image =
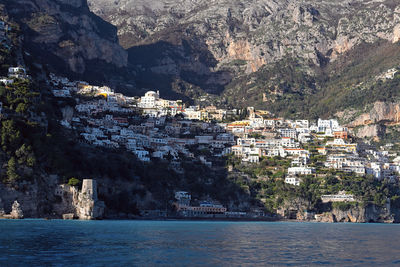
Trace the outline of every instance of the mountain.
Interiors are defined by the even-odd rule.
[[[269,64],[288,56],[297,56],[316,65],[323,65],[326,59],[334,60],[341,54],[364,42],[372,43],[380,39],[396,41],[400,38],[400,21],[399,14],[400,10],[395,1],[362,1],[358,0],[342,1],[300,1],[288,0],[282,1],[266,0],[250,1],[246,0],[224,1],[187,0],[181,1],[162,0],[158,1],[108,0],[88,0],[89,7],[97,14],[118,27],[118,33],[122,45],[127,48],[146,43],[152,43],[156,40],[175,41],[179,43],[185,39],[201,41],[212,54],[221,66],[233,60],[244,60],[247,73],[257,71],[262,65]]]
[[[356,177],[354,173],[339,173],[326,170],[326,177],[308,177],[298,189],[285,185],[284,180],[291,159],[276,158],[262,159],[261,164],[249,165],[233,155],[221,156],[213,143],[208,146],[201,144],[187,145],[178,162],[170,152],[162,159],[153,159],[148,163],[142,163],[133,153],[121,148],[99,147],[82,136],[96,129],[112,140],[116,122],[109,122],[109,115],[121,116],[120,112],[105,111],[101,114],[77,115],[78,127],[67,127],[77,104],[94,101],[103,106],[103,99],[87,97],[59,98],[55,90],[69,86],[69,82],[53,84],[51,80],[66,81],[50,72],[99,84],[107,83],[118,90],[137,95],[149,88],[160,89],[162,96],[180,97],[189,102],[239,107],[254,105],[257,109],[267,109],[285,117],[305,118],[335,115],[361,137],[382,136],[395,143],[399,140],[400,81],[399,8],[394,1],[345,1],[334,3],[322,1],[232,1],[175,1],[156,2],[110,1],[56,0],[7,0],[0,4],[1,35],[0,54],[0,76],[6,75],[9,66],[22,65],[31,75],[7,85],[0,84],[1,119],[0,128],[0,218],[3,210],[7,213],[17,198],[26,217],[61,216],[71,204],[62,197],[59,185],[69,183],[70,192],[78,192],[76,187],[83,178],[94,178],[99,184],[99,198],[106,203],[106,217],[112,218],[128,217],[146,210],[173,210],[174,194],[177,190],[189,190],[196,202],[202,199],[216,199],[231,210],[259,211],[263,209],[276,214],[277,208],[334,212],[339,221],[369,221],[367,214],[373,214],[372,221],[387,221],[385,206],[389,197],[399,210],[399,185],[375,180],[372,176]],[[145,130],[149,124],[148,139],[175,128],[172,139],[188,137],[190,143],[198,134],[215,135],[220,132],[218,125],[195,122],[189,126],[176,117],[170,117],[160,126],[152,119],[135,114],[126,116],[132,127]],[[320,206],[320,195],[329,193],[336,194],[341,189],[353,192],[364,201],[363,207],[353,204],[342,206]],[[321,146],[320,140],[306,147],[311,150],[311,166],[322,167],[327,157],[319,155],[316,148]],[[146,152],[156,152],[153,147],[147,147]],[[399,150],[397,145],[392,145],[395,153]]]
[[[150,89],[159,89],[164,97],[182,99],[189,103],[216,104],[220,106],[243,107],[251,105],[259,109],[267,109],[278,115],[289,117],[300,116],[306,117],[329,116],[348,108],[354,108],[354,97],[361,98],[358,106],[386,100],[397,101],[397,87],[383,85],[385,91],[384,98],[377,94],[375,77],[394,67],[399,67],[400,5],[394,0],[370,1],[352,0],[342,1],[246,0],[224,1],[185,0],[181,1],[85,0],[66,1],[62,0],[7,0],[4,5],[8,16],[19,24],[24,35],[25,59],[35,64],[39,71],[48,70],[100,84],[107,84],[127,94],[139,95]],[[360,93],[359,83],[369,86]]]
[[[71,1],[61,0],[27,0],[21,1],[7,0],[2,3],[3,16],[16,23],[24,37],[23,44],[25,51],[25,58],[29,55],[39,69],[68,74],[73,77],[99,81],[107,79],[111,80],[120,79],[127,65],[128,53],[118,44],[117,29],[94,14],[90,11],[85,0],[75,0]],[[113,77],[107,75],[113,73]]]
[[[308,102],[316,101],[311,96],[317,93],[332,97],[342,89],[336,87],[332,88],[332,83],[337,83],[337,76],[347,76],[340,82],[353,85],[354,77],[347,75],[360,69],[360,65],[368,65],[363,74],[356,73],[358,83],[389,68],[399,65],[399,61],[392,59],[398,50],[398,43],[400,36],[400,6],[397,1],[390,0],[374,1],[351,0],[341,1],[327,1],[315,0],[309,1],[287,0],[281,1],[269,0],[199,1],[185,0],[181,1],[161,0],[157,1],[109,0],[88,0],[88,5],[92,11],[118,28],[118,34],[121,45],[126,48],[129,54],[129,62],[136,70],[138,87],[155,87],[168,94],[175,92],[187,95],[195,99],[207,99],[216,101],[220,104],[243,105],[250,104],[282,113],[282,107],[286,108],[288,103],[294,101],[309,108]],[[302,112],[298,107],[293,113]],[[381,52],[381,60],[375,59]],[[329,93],[323,89],[330,87]],[[320,109],[314,112],[320,114]]]
[[[17,23],[9,14],[9,10],[3,7],[1,18],[1,29],[0,58],[0,75],[6,75],[9,71],[9,67],[18,64],[27,66],[29,76],[23,75],[25,68],[18,69],[19,78],[3,80],[0,84],[0,219],[14,210],[19,212],[14,217],[21,217],[20,210],[25,218],[53,217],[61,218],[63,214],[79,213],[94,210],[91,199],[78,194],[78,187],[84,178],[94,178],[99,185],[99,198],[106,203],[105,216],[109,218],[118,218],[137,215],[140,210],[173,208],[174,192],[180,188],[188,188],[196,198],[212,197],[231,207],[249,208],[258,202],[228,177],[223,159],[212,169],[191,158],[186,158],[179,162],[179,174],[169,161],[157,160],[144,164],[135,155],[124,148],[114,149],[92,146],[81,140],[80,132],[75,129],[62,126],[61,121],[68,116],[74,116],[76,104],[88,101],[103,101],[97,98],[85,97],[62,98],[54,96],[54,88],[65,88],[71,82],[65,82],[65,78],[57,77],[57,79],[64,80],[63,84],[57,85],[50,83],[52,76],[46,71],[53,71],[55,65],[33,53],[26,41],[30,37],[25,34],[24,24]],[[130,119],[137,120],[147,120],[133,114]],[[76,49],[83,49],[86,44],[80,44]],[[102,205],[98,204],[96,210],[101,210]],[[122,116],[116,112],[114,116]],[[76,86],[76,82],[71,83]]]

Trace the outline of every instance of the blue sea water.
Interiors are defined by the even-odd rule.
[[[32,220],[0,220],[0,266],[177,266],[304,266],[325,265],[348,266],[400,266],[400,225],[368,224],[336,224],[273,222],[199,222],[177,221],[92,221]]]

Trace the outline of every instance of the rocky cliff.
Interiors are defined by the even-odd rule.
[[[52,1],[50,0],[41,1],[37,0],[6,0],[3,4],[3,16],[7,16],[9,20],[18,24],[23,35],[25,56],[33,56],[36,66],[39,62],[44,65],[46,69],[53,71],[57,70],[66,74],[74,75],[81,74],[93,75],[93,72],[101,70],[119,69],[127,66],[127,53],[118,43],[117,31],[115,27],[105,22],[90,11],[87,6],[86,0],[75,0],[71,1],[59,0]],[[97,74],[98,77],[103,77],[105,74]]]
[[[309,201],[301,198],[290,198],[292,199],[287,199],[282,203],[277,211],[279,217],[285,219],[295,219],[301,221],[307,221],[328,222],[332,223],[339,222],[366,223],[370,222],[381,223],[388,223],[399,222],[399,210],[397,206],[392,207],[389,199],[385,206],[379,206],[372,203],[364,204],[357,202],[326,203],[311,207]]]
[[[142,86],[157,85],[146,79],[148,73],[167,75],[171,79],[164,81],[171,84],[172,89],[178,90],[182,87],[189,88],[198,87],[210,93],[219,93],[230,86],[234,86],[232,94],[247,82],[252,83],[246,77],[285,58],[295,58],[301,63],[298,67],[306,74],[318,75],[316,69],[324,68],[328,63],[337,61],[341,56],[365,43],[372,44],[383,40],[389,43],[399,42],[400,32],[400,5],[394,0],[371,1],[353,0],[342,1],[292,0],[279,1],[273,0],[244,0],[226,1],[222,0],[178,1],[165,0],[149,1],[123,0],[88,0],[89,7],[94,12],[117,27],[121,44],[130,51],[130,64],[137,66],[138,73],[146,74],[139,77]],[[265,84],[264,92],[270,93],[269,88],[284,82],[284,78]],[[240,83],[235,86],[230,83],[238,77],[245,78],[245,83]],[[180,79],[185,82],[174,86],[175,79]]]
[[[360,138],[373,138],[378,139],[385,136],[388,127],[398,127],[400,120],[400,106],[399,102],[393,102],[389,100],[386,102],[378,101],[365,107],[361,111],[356,109],[352,108],[343,112],[339,112],[335,115],[343,120],[342,121],[348,124],[346,126],[350,127],[355,135]]]
[[[316,215],[316,221],[321,222],[341,222],[364,223],[368,223],[372,222],[377,223],[392,223],[395,221],[393,215],[389,212],[391,212],[390,208],[384,207],[378,207],[374,205],[369,205],[366,207],[354,207],[350,209],[346,210],[334,209],[330,212],[327,212],[322,214]]]
[[[384,123],[399,123],[400,119],[400,104],[391,102],[383,102],[379,101],[374,103],[366,112],[359,115],[347,125],[351,127],[354,127],[371,124]]]
[[[363,1],[359,0],[339,1],[303,1],[287,0],[283,1],[265,0],[250,1],[246,0],[225,1],[221,0],[206,1],[204,0],[196,1],[187,0],[181,1],[161,0],[155,1],[117,0],[88,0],[89,7],[97,14],[118,27],[118,34],[124,47],[130,47],[143,43],[147,43],[162,38],[171,38],[174,34],[177,39],[186,39],[203,40],[209,50],[220,65],[233,60],[246,60],[246,72],[252,72],[258,70],[261,66],[275,61],[287,55],[297,55],[316,64],[321,64],[323,56],[335,61],[336,57],[363,42],[373,42],[379,39],[383,39],[393,42],[398,42],[400,35],[400,8],[395,1]],[[183,31],[172,31],[179,28]]]
[[[312,116],[331,115],[338,110],[354,105],[349,99],[358,96],[353,92],[356,86],[378,72],[399,65],[400,5],[394,0],[371,1],[353,0],[342,1],[248,0],[179,1],[165,0],[148,1],[126,0],[82,0],[67,1],[60,0],[6,0],[4,6],[9,17],[20,25],[26,50],[24,57],[28,58],[43,70],[58,71],[78,78],[108,84],[133,95],[138,95],[149,89],[160,89],[163,96],[216,104],[223,106],[242,106],[251,105],[283,115],[312,113]],[[372,95],[368,103],[383,99],[378,95]]]
[[[28,181],[24,181],[15,186],[11,186],[8,184],[0,183],[0,210],[3,210],[5,214],[10,214],[13,210],[14,202],[18,200],[18,208],[25,217],[30,218],[37,218],[51,215],[52,211],[52,204],[55,200],[53,193],[57,180],[55,176],[46,177],[42,176],[31,182]]]
[[[70,218],[77,218],[83,220],[103,219],[104,215],[105,206],[104,202],[99,200],[97,196],[97,184],[96,180],[88,179],[84,179],[82,182],[82,189],[80,192],[76,187],[64,184],[57,186],[55,193],[61,200],[53,205],[55,213],[59,216],[63,215],[71,214]]]

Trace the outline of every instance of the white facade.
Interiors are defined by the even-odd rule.
[[[346,194],[343,192],[339,192],[339,194],[333,195],[323,195],[322,194],[321,199],[323,203],[332,202],[352,202],[356,201],[354,197],[355,196],[350,194]]]
[[[20,67],[10,67],[8,70],[9,75],[20,74],[26,74],[26,70],[24,68]]]
[[[298,177],[293,176],[289,176],[285,178],[285,183],[297,186],[299,186],[301,182],[301,179]]]
[[[309,121],[307,120],[296,120],[295,123],[296,127],[300,128],[304,128],[308,129],[309,127]]]
[[[295,139],[297,139],[297,133],[295,129],[288,128],[286,129],[279,129],[279,134],[280,132],[281,137],[289,137]]]
[[[201,120],[201,113],[202,115],[201,111],[196,110],[192,108],[187,108],[186,110],[185,108],[184,114],[187,119],[192,120]]]
[[[138,158],[140,160],[144,162],[149,162],[150,160],[149,156],[149,152],[145,150],[134,150],[133,152]]]
[[[155,108],[156,106],[156,101],[160,100],[159,99],[159,94],[158,90],[157,92],[152,91],[148,91],[142,98],[141,96],[140,103],[140,107],[147,108]]]
[[[4,83],[2,84],[7,85],[13,84],[14,80],[13,79],[3,78],[1,80],[0,78],[0,83]]]
[[[333,131],[340,129],[340,128],[339,124],[337,120],[333,119],[328,120],[318,119],[318,123],[317,121],[318,127],[318,131],[326,133],[327,130],[330,134],[334,132]]]
[[[288,174],[291,175],[310,175],[315,172],[315,170],[314,168],[306,167],[291,167],[289,168],[288,169]]]

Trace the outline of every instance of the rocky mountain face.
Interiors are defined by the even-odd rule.
[[[208,93],[220,93],[228,88],[233,87],[228,93],[233,94],[245,84],[255,82],[252,74],[269,67],[286,58],[295,58],[301,70],[305,75],[318,76],[321,70],[331,63],[338,61],[346,53],[364,44],[371,44],[381,41],[394,44],[400,40],[400,4],[393,0],[374,0],[370,1],[356,0],[336,1],[314,0],[310,1],[302,0],[258,0],[254,1],[246,0],[201,0],[197,1],[189,0],[174,1],[170,0],[139,1],[135,0],[87,0],[92,11],[117,27],[120,42],[129,52],[129,62],[137,68],[139,85],[145,86],[158,86],[145,78],[151,74],[169,78],[158,84],[165,87],[165,82],[170,83],[170,89],[183,92],[197,87]],[[262,85],[257,91],[258,103],[262,102],[262,93],[266,94],[264,100],[274,95],[290,91],[290,86],[280,86],[281,79],[274,81],[272,76],[271,81]],[[255,92],[245,93],[243,99],[235,99],[236,103],[242,101]],[[234,83],[244,77],[246,81]]]
[[[397,102],[386,102],[378,101],[367,107],[364,109],[364,113],[360,113],[358,110],[354,109],[348,110],[344,112],[339,112],[337,116],[350,122],[346,125],[351,128],[356,136],[360,138],[374,138],[378,141],[380,137],[384,137],[386,133],[386,129],[389,127],[396,127],[399,125],[400,115],[400,104]]]
[[[370,222],[379,223],[390,223],[397,222],[392,214],[390,214],[390,208],[384,207],[378,207],[374,205],[369,205],[365,207],[357,207],[346,210],[334,209],[330,212],[324,213],[317,217],[317,221],[322,222],[341,222],[364,223],[372,223]],[[398,212],[397,210],[393,210],[393,212]]]
[[[396,56],[400,50],[400,4],[394,0],[357,0],[335,1],[316,0],[308,1],[283,0],[236,0],[232,1],[218,0],[207,1],[203,0],[154,0],[150,1],[136,0],[4,0],[3,9],[9,18],[20,25],[26,53],[25,57],[32,56],[32,60],[39,69],[59,72],[76,78],[110,85],[128,94],[138,95],[149,89],[159,89],[164,97],[170,97],[228,106],[243,106],[252,105],[260,109],[267,109],[281,116],[309,113],[313,116],[324,114],[332,115],[338,110],[352,106],[351,102],[341,105],[348,97],[349,90],[343,93],[344,87],[352,89],[359,83],[380,72],[399,65],[400,57]],[[381,99],[375,97],[368,102],[373,103]],[[321,103],[318,107],[312,107],[315,102]]]
[[[286,200],[278,211],[278,215],[280,218],[291,219],[295,219],[301,221],[307,221],[328,222],[332,223],[339,222],[366,223],[372,222],[379,223],[388,223],[399,222],[399,208],[396,206],[392,206],[389,202],[382,206],[378,206],[372,203],[366,204],[357,203],[344,208],[332,207],[333,203],[325,204],[324,208],[320,207],[319,214],[314,212],[308,212],[309,204],[307,200],[300,198],[293,198],[295,199]]]
[[[400,8],[395,1],[363,1],[359,0],[339,1],[299,1],[287,0],[283,1],[265,0],[250,1],[246,0],[226,1],[221,0],[207,1],[194,1],[190,0],[178,1],[165,0],[153,1],[119,0],[115,1],[105,0],[88,0],[89,7],[97,14],[118,27],[118,34],[124,47],[128,48],[143,43],[162,37],[175,37],[181,39],[189,38],[203,41],[220,65],[233,60],[246,60],[246,72],[256,71],[264,64],[271,63],[287,55],[297,55],[316,64],[322,64],[321,56],[334,60],[340,54],[363,42],[373,42],[380,39],[396,42],[400,37]],[[172,30],[182,29],[178,32]]]
[[[115,27],[99,18],[90,11],[85,0],[17,0],[7,0],[2,4],[3,16],[18,24],[24,37],[24,47],[27,55],[33,55],[35,63],[40,63],[51,71],[57,70],[64,73],[68,73],[72,75],[92,75],[97,71],[101,70],[100,77],[110,69],[120,69],[127,66],[127,53],[118,43],[117,31]]]

